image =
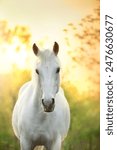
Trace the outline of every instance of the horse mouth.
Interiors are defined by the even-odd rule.
[[[54,107],[50,109],[44,108],[44,112],[48,112],[49,113],[54,111]]]

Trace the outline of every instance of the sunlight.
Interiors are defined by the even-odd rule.
[[[95,149],[99,149],[99,114],[100,72],[99,68],[100,66],[99,52],[100,32],[100,0],[54,0],[35,0],[31,1],[25,0],[14,0],[10,1],[6,0],[1,0],[0,3],[0,70],[0,139],[0,149],[3,150],[19,149],[19,142],[15,139],[11,125],[11,119],[13,108],[18,96],[18,92],[22,85],[32,79],[32,67],[34,70],[34,63],[37,58],[33,52],[32,47],[35,42],[41,51],[46,49],[53,50],[53,46],[55,41],[59,44],[59,51],[58,56],[60,60],[61,69],[60,70],[60,86],[63,88],[65,96],[70,104],[70,108],[72,121],[72,128],[70,128],[69,136],[63,146],[63,150],[69,149],[72,150],[76,150],[81,147],[83,149],[90,148]]]
[[[13,41],[14,44],[5,44],[0,48],[4,50],[0,52],[1,53],[0,56],[0,73],[6,73],[10,72],[14,64],[16,66],[20,69],[24,69],[28,66],[27,65],[26,61],[28,56],[27,55],[26,46],[23,44],[19,43],[19,41],[16,36],[14,39],[14,43]],[[16,49],[18,49],[18,45],[20,45],[19,50]]]
[[[95,85],[96,87],[99,82],[99,37],[99,28],[98,30],[99,22],[99,15],[98,11],[97,14],[93,15],[92,14],[85,17],[81,21],[77,20],[71,21],[66,24],[64,21],[58,25],[56,21],[50,29],[46,26],[42,29],[40,25],[38,30],[33,26],[34,30],[30,30],[27,26],[15,25],[11,28],[8,24],[4,25],[1,21],[2,26],[0,27],[2,35],[0,41],[1,42],[0,49],[1,49],[0,54],[0,74],[9,73],[13,71],[13,69],[17,69],[17,71],[30,69],[31,70],[34,58],[36,58],[32,51],[32,47],[33,43],[37,44],[40,50],[48,49],[53,50],[53,45],[55,41],[59,44],[59,50],[58,57],[60,58],[62,77],[62,82],[73,85],[77,90],[79,95],[90,92],[90,93],[94,93]],[[92,28],[92,24],[97,24],[96,28]],[[46,25],[48,24],[43,23]]]
[[[4,74],[5,73],[9,73],[13,68],[13,66],[15,66],[20,69],[31,69],[32,65],[31,67],[30,60],[31,62],[34,56],[32,52],[32,50],[31,46],[28,52],[27,49],[26,45],[20,42],[18,38],[18,37],[13,36],[13,41],[10,45],[10,43],[7,43],[0,45],[0,50],[1,48],[0,55],[0,73]],[[59,48],[60,46],[59,55],[58,57],[60,58],[62,68],[64,68],[68,65],[69,61],[69,58],[67,54],[66,48],[60,41],[59,44]],[[37,43],[37,44],[40,50],[48,49],[52,50],[54,42],[55,41],[50,40],[50,39],[46,37],[41,39]]]

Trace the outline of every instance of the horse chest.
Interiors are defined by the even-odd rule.
[[[49,117],[45,114],[38,114],[37,112],[37,114],[27,117],[26,121],[25,119],[26,123],[25,130],[27,130],[27,132],[31,138],[35,141],[41,141],[42,144],[44,140],[45,141],[48,141],[49,138],[51,141],[50,137],[53,138],[55,133],[54,128],[53,129],[54,125],[51,120],[50,117]]]
[[[34,121],[32,126],[30,127],[32,128],[28,128],[28,133],[31,140],[34,145],[42,145],[49,146],[55,137],[56,136],[55,132],[51,126],[49,126],[45,120],[45,123],[43,119],[42,121],[44,122],[40,122],[42,118],[40,120],[36,120]]]
[[[31,141],[36,145],[45,145],[45,146],[50,144],[53,139],[51,139],[53,138],[46,133],[48,132],[41,131],[38,133],[31,134]]]

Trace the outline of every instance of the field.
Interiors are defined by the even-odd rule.
[[[74,86],[71,85],[63,82],[62,87],[64,88],[65,94],[67,98],[70,105],[71,115],[71,124],[69,132],[67,137],[64,143],[63,144],[63,150],[99,150],[100,131],[99,120],[99,97],[90,98],[84,99],[82,96],[79,101],[79,98],[77,92]],[[6,75],[1,75],[1,79],[0,96],[0,150],[19,150],[19,143],[15,136],[14,135],[12,128],[11,121],[11,117],[14,104],[17,98],[18,91],[20,86],[26,81],[30,78],[29,73],[28,71],[20,71],[18,72],[16,71]],[[22,78],[19,77],[22,76]],[[15,81],[14,79],[15,76]]]
[[[89,11],[86,9],[87,13],[79,19],[78,18],[65,22],[64,17],[61,17],[60,9],[58,14],[60,18],[57,17],[56,14],[51,12],[54,18],[48,16],[48,12],[46,12],[45,19],[38,19],[37,18],[33,28],[36,33],[39,33],[39,37],[35,42],[33,38],[37,36],[31,31],[30,24],[24,25],[15,23],[8,21],[6,17],[4,20],[0,20],[0,150],[20,150],[19,142],[13,133],[11,120],[13,108],[17,99],[18,92],[23,83],[30,80],[31,76],[31,69],[32,61],[34,57],[32,51],[32,46],[34,42],[42,49],[51,45],[52,49],[52,45],[56,39],[60,47],[59,54],[58,54],[62,65],[61,70],[61,85],[64,90],[65,94],[70,106],[71,116],[71,123],[68,135],[63,144],[62,150],[100,150],[100,88],[99,90],[100,83],[100,56],[99,52],[100,38],[100,4],[99,0],[95,0],[95,7],[86,1],[86,8],[88,3],[92,11]],[[71,7],[65,6],[67,10],[71,8],[74,13],[75,5],[73,0]],[[79,16],[80,12],[86,10],[81,8],[79,11],[80,5],[75,16]],[[45,9],[42,10],[38,14],[45,14]],[[48,23],[43,22],[40,28],[40,22],[37,23],[38,20],[42,22],[44,20]],[[70,11],[68,12],[68,18],[71,16]],[[63,0],[59,2],[64,6]],[[14,9],[10,8],[14,15]],[[19,19],[16,13],[15,17]],[[32,14],[32,18],[34,22],[34,17]],[[40,33],[44,35],[41,38]],[[44,25],[47,25],[47,27],[43,28]],[[43,1],[36,1],[40,3]],[[54,22],[56,26],[53,27]],[[34,26],[37,25],[38,29]],[[34,9],[31,4],[31,8]],[[49,8],[48,4],[47,6],[48,10]],[[50,10],[56,10],[55,8]],[[52,28],[48,28],[51,26],[52,25]],[[55,29],[57,32],[54,33]],[[16,4],[21,1],[17,1],[17,3]],[[59,7],[56,5],[57,9]],[[9,23],[13,23],[12,25]],[[81,1],[74,1],[79,2]]]

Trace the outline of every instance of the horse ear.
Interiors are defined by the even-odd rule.
[[[53,47],[53,51],[55,54],[56,55],[57,55],[59,50],[59,46],[57,42],[55,42]]]
[[[40,51],[36,44],[34,42],[33,47],[33,51],[36,56],[40,55],[39,54],[39,50]]]

